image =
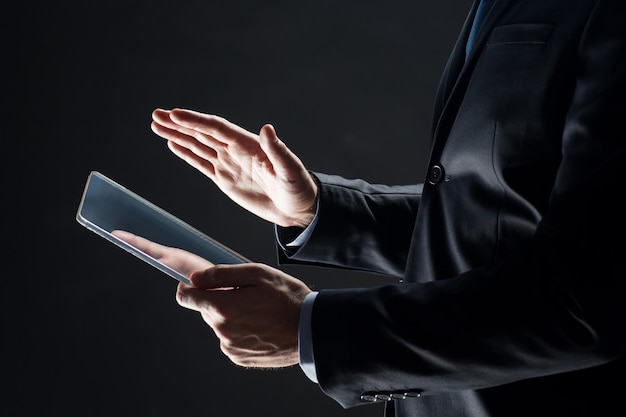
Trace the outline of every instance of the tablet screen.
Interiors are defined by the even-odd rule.
[[[165,246],[179,248],[199,256],[214,264],[233,264],[249,262],[249,260],[229,248],[206,235],[164,210],[96,171],[92,171],[88,177],[76,218],[79,223],[160,270],[182,282],[190,283],[185,276],[110,233],[115,230],[123,230]]]

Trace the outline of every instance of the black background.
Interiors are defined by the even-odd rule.
[[[241,369],[220,353],[217,339],[196,312],[183,309],[175,303],[175,281],[80,226],[74,218],[88,173],[96,169],[254,260],[276,266],[272,226],[250,215],[223,196],[209,180],[167,151],[164,141],[148,129],[153,108],[183,107],[220,115],[255,132],[266,122],[274,124],[279,135],[310,169],[389,184],[415,183],[422,180],[428,151],[433,99],[441,71],[472,1],[468,0],[410,1],[177,1],[37,1],[3,6],[3,91],[2,176],[3,214],[2,363],[0,416],[309,416],[381,416],[379,405],[344,410],[295,368],[268,371]],[[289,266],[280,268],[304,280],[316,289],[379,284],[388,278],[335,270]]]

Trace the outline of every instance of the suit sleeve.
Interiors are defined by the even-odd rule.
[[[387,186],[318,173],[314,173],[319,187],[319,217],[310,238],[304,246],[292,253],[279,249],[279,261],[284,264],[291,263],[319,265],[359,270],[399,277],[403,275],[422,188],[422,185],[411,185]]]

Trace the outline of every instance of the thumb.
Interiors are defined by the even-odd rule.
[[[239,288],[258,284],[258,272],[254,272],[250,264],[245,264],[241,265],[217,265],[207,269],[193,272],[189,278],[192,285],[198,289],[209,290],[215,290],[222,289],[226,290]]]
[[[277,174],[288,177],[295,172],[299,172],[302,167],[302,165],[298,158],[278,137],[274,127],[270,124],[266,124],[261,128],[259,136],[260,138],[260,145],[267,156]]]

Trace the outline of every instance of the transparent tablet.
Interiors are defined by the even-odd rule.
[[[237,264],[251,261],[206,235],[164,210],[96,171],[92,171],[88,177],[76,217],[80,224],[148,263],[161,271],[182,282],[189,284],[189,280],[180,272],[175,270],[111,233],[116,230],[122,230],[165,246],[179,248],[199,256],[214,264]]]

